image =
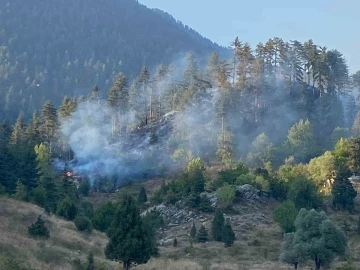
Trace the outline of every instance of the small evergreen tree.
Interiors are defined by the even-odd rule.
[[[197,234],[197,241],[201,243],[204,243],[208,241],[208,234],[204,226],[205,225],[202,225],[199,230]]]
[[[17,200],[27,201],[28,199],[28,193],[26,189],[25,185],[24,185],[19,181],[18,181],[16,186],[16,190],[14,196]]]
[[[342,208],[348,210],[351,214],[354,210],[354,198],[356,197],[357,193],[355,189],[353,187],[349,179],[347,179],[351,176],[351,172],[348,170],[341,170],[339,171],[338,171],[332,188],[333,202],[333,206],[337,208],[337,209]]]
[[[214,216],[212,223],[211,228],[212,235],[215,241],[222,241],[222,233],[225,221],[223,214],[223,212],[219,209],[217,209]]]
[[[213,210],[213,206],[212,208],[211,203],[209,199],[206,195],[201,195],[200,198],[199,206],[199,210],[204,212],[211,213]]]
[[[358,220],[357,227],[357,234],[360,235],[360,215]]]
[[[147,197],[145,188],[142,186],[140,190],[140,192],[138,196],[138,201],[140,205],[141,205],[147,202]]]
[[[77,209],[73,201],[68,197],[67,197],[60,202],[57,208],[57,215],[58,215],[65,218],[67,220],[73,220],[75,217],[77,213]]]
[[[137,204],[131,196],[125,195],[122,201],[119,205],[113,218],[112,224],[107,233],[110,240],[105,249],[105,254],[108,259],[123,261],[123,266],[125,270],[129,270],[132,262],[140,264],[146,263],[151,257],[157,254],[157,250],[155,246],[155,241],[153,232],[143,222]]]
[[[44,238],[46,239],[50,237],[50,235],[49,231],[41,217],[41,215],[39,215],[36,222],[32,224],[28,228],[28,232],[30,236]]]
[[[178,242],[176,237],[175,236],[173,243],[173,247],[177,247]]]
[[[74,219],[74,223],[78,230],[83,232],[84,231],[91,233],[92,229],[92,227],[91,220],[89,218],[82,216],[78,216]]]
[[[227,221],[223,229],[222,234],[222,240],[224,243],[225,247],[229,247],[234,243],[235,239],[235,234],[232,229],[231,224],[228,222]]]
[[[194,221],[190,232],[190,237],[193,239],[196,237],[197,231],[196,227]]]

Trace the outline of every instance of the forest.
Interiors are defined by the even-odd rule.
[[[154,9],[150,9],[134,0],[114,0],[108,1],[104,4],[98,1],[68,1],[59,1],[52,3],[39,0],[23,1],[12,1],[0,0],[1,16],[0,29],[0,120],[11,119],[15,120],[20,109],[28,120],[33,111],[39,109],[46,100],[51,100],[57,107],[64,95],[78,95],[85,94],[88,89],[95,84],[102,88],[109,88],[116,74],[122,70],[131,79],[135,78],[142,65],[147,65],[151,70],[159,63],[168,64],[176,58],[190,50],[194,50],[199,56],[206,57],[213,51],[218,51],[223,55],[228,53],[227,49],[220,47],[162,11]]]
[[[295,268],[314,265],[316,270],[335,265],[344,270],[359,266],[360,258],[356,250],[360,232],[358,189],[355,178],[360,172],[360,116],[359,105],[360,71],[350,74],[346,59],[338,50],[317,44],[312,41],[284,40],[278,37],[271,38],[254,47],[236,37],[227,49],[219,46],[161,10],[150,9],[134,0],[84,1],[0,0],[0,205],[14,205],[12,213],[0,206],[0,229],[7,232],[0,236],[0,268],[32,270],[35,257],[52,269],[54,265],[70,263],[74,269],[108,269],[102,263],[121,263],[124,269],[155,263],[163,258],[180,259],[188,258],[205,265],[201,269],[208,269],[221,254],[232,263],[248,263],[248,256],[265,264],[277,262],[280,270],[287,263]],[[48,252],[54,245],[76,246],[75,239],[85,237],[88,244],[99,241],[96,254],[90,252],[74,260],[59,252]],[[14,247],[20,237],[36,241],[35,247],[23,253]],[[74,243],[66,243],[59,235],[59,228],[69,231],[72,225],[77,230],[69,237]],[[174,221],[166,216],[171,210],[183,216]],[[26,206],[39,216],[25,219]],[[29,268],[18,265],[19,258],[31,261]],[[9,231],[20,228],[22,232],[14,231],[18,237],[8,237]],[[171,241],[171,247],[161,245]]]

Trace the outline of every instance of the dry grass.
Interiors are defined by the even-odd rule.
[[[47,216],[42,209],[34,205],[14,200],[4,197],[0,197],[0,256],[8,258],[13,258],[24,262],[29,266],[36,269],[50,269],[54,270],[67,269],[73,269],[74,261],[79,260],[85,262],[88,254],[92,251],[97,262],[104,265],[105,269],[116,269],[117,264],[105,260],[103,250],[108,240],[104,234],[95,231],[90,235],[79,233],[72,222],[68,222],[58,218],[53,215]],[[27,231],[27,227],[36,220],[39,214],[42,214],[50,231],[50,239],[46,240],[36,240],[28,236]],[[79,255],[72,253],[77,250],[81,250]]]
[[[203,270],[203,267],[197,263],[193,261],[181,259],[182,260],[162,259],[151,259],[148,263],[144,265],[140,265],[134,268],[134,269],[139,270],[188,270]]]

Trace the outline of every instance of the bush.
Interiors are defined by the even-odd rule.
[[[80,210],[81,214],[91,219],[93,217],[94,213],[94,211],[92,203],[87,201],[82,201],[84,202],[81,202],[80,206]]]
[[[42,186],[38,186],[32,190],[32,201],[36,204],[41,207],[45,207],[46,203],[46,191],[44,187]]]
[[[223,187],[219,188],[216,192],[216,194],[219,204],[224,207],[228,207],[232,205],[234,197],[235,197],[235,191],[234,187],[229,185],[225,183]]]
[[[204,243],[208,241],[208,234],[204,226],[202,225],[197,233],[196,237],[198,242],[200,243]]]
[[[58,215],[65,218],[67,220],[73,220],[75,217],[77,213],[77,209],[73,201],[68,197],[61,201],[57,207],[57,215]]]
[[[5,187],[4,186],[0,184],[0,195],[2,195],[6,194]]]
[[[78,230],[82,232],[87,231],[85,232],[91,233],[92,229],[92,227],[91,220],[88,218],[84,216],[77,216],[74,221],[74,223]]]
[[[138,203],[141,205],[146,203],[147,201],[147,197],[145,188],[142,186],[140,190],[140,192],[138,196]]]
[[[289,192],[287,197],[294,202],[297,209],[305,208],[308,209],[312,209],[312,208],[316,209],[322,205],[322,197],[319,193],[318,187],[316,185],[312,180],[301,177],[298,177],[290,182]]]
[[[97,230],[101,231],[102,232],[106,232],[106,231],[110,226],[116,211],[116,205],[110,202],[109,202],[105,204],[102,204],[99,208],[95,210],[92,220],[93,227]]]
[[[273,216],[274,214],[274,220],[279,223],[284,233],[289,233],[294,231],[295,229],[294,223],[297,215],[297,210],[294,203],[291,201],[286,201],[280,205],[275,208],[274,211]]]
[[[37,221],[29,226],[28,228],[28,232],[30,236],[35,237],[44,238],[46,239],[50,237],[50,235],[49,231],[41,217],[41,215],[39,215]]]

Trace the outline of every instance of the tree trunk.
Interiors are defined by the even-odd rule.
[[[315,270],[320,270],[321,264],[320,259],[315,259]]]
[[[126,270],[130,270],[130,261],[124,261],[123,264],[123,269]]]
[[[294,268],[295,270],[298,269],[298,263],[294,263]]]

